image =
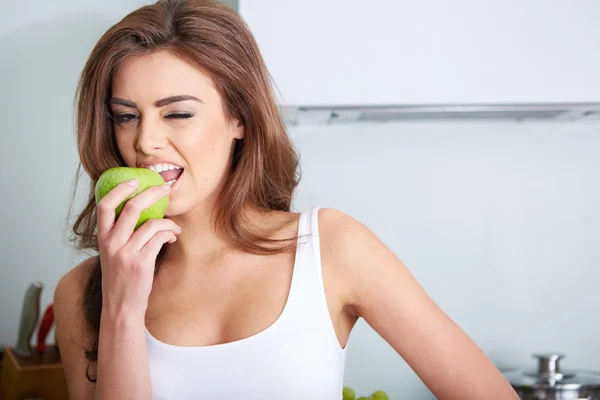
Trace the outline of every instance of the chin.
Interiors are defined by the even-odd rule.
[[[187,199],[180,197],[171,198],[165,214],[166,217],[174,217],[184,215],[189,213],[200,206],[203,201],[197,202],[189,201],[192,200],[188,195]]]
[[[218,188],[201,188],[204,189],[199,191],[189,190],[190,186],[181,183],[189,183],[189,179],[185,179],[185,171],[178,180],[173,184],[169,204],[165,213],[165,217],[174,217],[184,215],[189,213],[208,203],[212,203],[216,197],[218,192]],[[201,182],[205,185],[205,182]]]
[[[191,209],[188,207],[182,207],[177,204],[173,202],[169,204],[165,213],[165,217],[174,217],[185,214]]]

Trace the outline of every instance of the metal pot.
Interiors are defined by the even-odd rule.
[[[562,371],[559,366],[559,361],[565,356],[557,354],[532,354],[538,361],[538,368],[534,371],[525,371],[517,370],[505,371],[504,375],[518,393],[520,399],[533,400],[600,400],[600,372],[588,371]]]

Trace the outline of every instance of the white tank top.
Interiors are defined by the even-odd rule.
[[[146,329],[146,335],[153,400],[184,400],[188,399],[227,400],[241,399],[250,400],[280,399],[293,400],[319,399],[326,400],[340,400],[342,396],[345,357],[347,346],[342,349],[336,336],[326,302],[322,276],[318,230],[318,208],[300,214],[299,235],[290,290],[284,309],[278,319],[266,329],[252,336],[239,340],[222,344],[193,347],[173,346],[157,340]]]

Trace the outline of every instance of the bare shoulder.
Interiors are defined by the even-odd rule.
[[[72,283],[73,280],[81,282],[81,279],[85,279],[88,277],[90,272],[94,269],[98,261],[98,256],[94,257],[90,257],[84,260],[74,267],[63,276],[59,282],[68,282]]]
[[[93,257],[85,260],[62,277],[57,284],[54,293],[54,312],[56,328],[55,333],[57,343],[60,349],[62,360],[70,396],[70,398],[85,399],[92,399],[94,394],[94,384],[86,379],[86,369],[89,361],[85,358],[85,350],[89,349],[90,342],[87,327],[86,329],[83,301],[88,280],[97,262],[97,258]]]
[[[321,208],[318,213],[319,234],[322,258],[326,259],[333,267],[346,265],[345,259],[351,259],[362,253],[364,253],[376,243],[377,239],[366,226],[354,218],[335,208]]]
[[[73,303],[81,300],[80,296],[82,296],[89,277],[97,262],[97,257],[90,257],[79,264],[61,277],[56,286],[54,293],[54,308],[59,307],[59,311],[63,311],[75,305]]]
[[[85,260],[61,277],[56,286],[53,297],[54,312],[57,328],[57,340],[60,346],[69,346],[68,340],[71,335],[73,339],[77,339],[75,335],[83,335],[85,330],[83,307],[83,302],[85,293],[85,289],[91,274],[97,263],[97,257],[92,257]]]
[[[367,238],[368,236],[372,240],[376,238],[366,226],[356,219],[335,208],[321,208],[318,213],[319,227],[319,235],[321,238],[321,245],[325,244],[329,248],[332,244],[339,245],[345,243],[349,240],[353,241]]]
[[[340,292],[345,298],[345,306],[360,307],[359,297],[362,293],[361,288],[365,287],[365,283],[374,280],[378,281],[383,279],[387,269],[373,268],[375,263],[390,259],[395,257],[391,250],[363,223],[351,216],[335,208],[321,208],[318,215],[321,256],[335,277],[340,286]],[[395,263],[402,263],[396,259]]]

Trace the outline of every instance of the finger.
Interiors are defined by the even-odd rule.
[[[115,224],[116,208],[129,196],[134,193],[138,185],[138,180],[130,180],[130,181],[119,184],[109,191],[97,204],[97,222],[99,235],[104,235],[110,231]]]
[[[157,256],[163,245],[168,242],[172,243],[177,240],[175,234],[171,231],[160,231],[155,234],[147,243],[140,252],[140,257],[145,260],[149,262],[155,262]]]
[[[144,222],[130,238],[126,246],[132,251],[139,252],[158,232],[165,231],[172,232],[176,235],[181,233],[181,228],[170,219],[154,219]]]
[[[147,189],[138,194],[126,203],[113,229],[113,234],[118,242],[125,244],[129,239],[132,234],[139,219],[141,213],[155,203],[155,202],[168,195],[171,189],[169,185],[165,185],[161,186],[154,186]]]

